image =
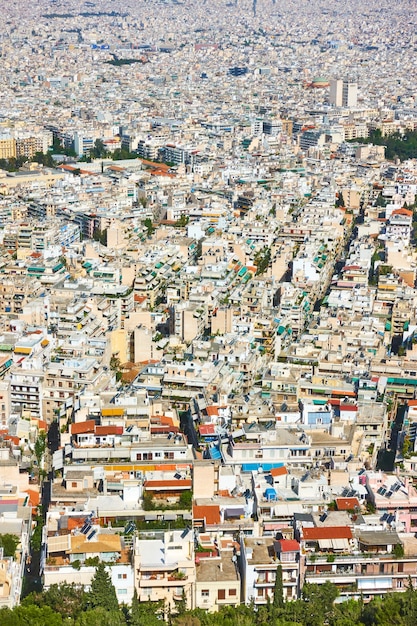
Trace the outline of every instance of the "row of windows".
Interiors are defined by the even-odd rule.
[[[222,600],[226,599],[226,590],[224,589],[218,589],[217,592],[217,599]],[[236,596],[237,592],[236,588],[232,588],[228,590],[228,595],[229,597]],[[201,591],[201,597],[209,597],[210,595],[210,591],[206,589]]]
[[[146,453],[137,453],[136,458],[136,460],[141,461],[139,460],[150,461],[159,458],[166,460],[174,460],[175,456],[174,457],[174,452],[159,452],[151,453],[153,452],[150,452]],[[178,451],[181,453],[179,454],[183,454],[186,452],[182,451]]]

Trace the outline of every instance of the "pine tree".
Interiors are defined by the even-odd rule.
[[[115,589],[111,581],[111,578],[103,563],[100,563],[96,568],[95,574],[91,583],[91,588],[87,598],[88,603],[92,607],[101,607],[109,611],[118,611],[118,603]]]

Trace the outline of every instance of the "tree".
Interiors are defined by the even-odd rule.
[[[1,626],[26,626],[30,623],[30,626],[45,626],[46,624],[49,626],[62,626],[63,622],[61,615],[54,612],[49,606],[40,607],[33,605],[28,606],[18,606],[11,610],[7,608],[0,609],[0,622]]]
[[[38,436],[35,442],[34,451],[34,452],[39,469],[40,468],[46,449],[46,436],[45,432],[41,431]]]
[[[147,230],[147,237],[151,237],[155,230],[155,229],[153,226],[152,220],[150,218],[146,218],[142,223],[143,225]]]
[[[103,607],[96,607],[96,608],[88,610],[80,614],[74,625],[77,626],[122,626],[126,624],[126,621],[123,614],[120,610],[109,610]]]
[[[185,227],[189,222],[189,216],[182,214],[179,219],[175,222],[175,227]]]
[[[275,611],[284,607],[284,602],[283,587],[282,568],[281,564],[279,564],[276,571],[276,575],[273,596],[273,601],[272,606]]]
[[[33,605],[41,607],[48,606],[55,612],[60,614],[64,618],[71,618],[76,619],[83,609],[85,602],[85,593],[83,587],[79,585],[63,583],[62,585],[54,584],[46,591],[39,593],[32,593],[25,598],[23,602],[24,606]]]
[[[99,229],[95,229],[93,232],[93,240],[96,241],[100,242],[102,245],[107,246],[107,229],[103,230],[103,231]]]
[[[91,151],[91,155],[95,158],[100,158],[104,157],[107,153],[106,148],[102,140],[100,139],[96,139],[94,145],[93,149]]]
[[[52,156],[49,152],[45,154],[45,153],[39,151],[35,153],[36,154],[32,157],[31,161],[49,167],[55,167],[55,162]]]
[[[7,533],[0,535],[0,545],[3,549],[3,553],[5,557],[14,557],[16,549],[20,541],[20,539],[15,535]]]
[[[193,497],[191,491],[182,491],[180,495],[179,500],[179,504],[180,508],[185,509],[191,509]]]
[[[163,613],[163,605],[162,601],[158,602],[153,602],[149,601],[143,602],[139,602],[137,595],[136,589],[135,589],[131,607],[129,623],[133,626],[161,626],[161,616]]]
[[[376,200],[375,206],[378,207],[382,207],[382,208],[386,207],[387,202],[386,201],[382,194],[382,192],[380,192]]]
[[[305,607],[306,613],[306,626],[321,626],[324,622],[329,620],[333,610],[333,605],[338,593],[337,587],[328,581],[324,582],[326,583],[320,584],[306,583],[303,588],[302,593],[303,600],[309,604]]]
[[[341,191],[337,193],[337,198],[335,204],[336,207],[343,207],[345,206],[343,197],[343,193]]]
[[[396,544],[395,545],[393,551],[394,554],[396,558],[402,558],[404,555],[404,548],[402,544],[400,543]]]
[[[268,267],[271,259],[271,249],[266,246],[256,252],[254,259],[254,263],[257,267],[256,275],[260,275],[264,273]]]
[[[176,610],[176,615],[180,617],[185,615],[187,611],[187,599],[184,587],[182,590],[181,599],[179,600],[175,600]]]
[[[91,583],[91,587],[90,591],[87,595],[87,601],[88,605],[94,608],[97,607],[101,607],[107,611],[118,611],[118,603],[115,589],[111,581],[111,577],[107,571],[104,563],[100,563],[97,567]]]
[[[357,626],[363,626],[362,616],[363,608],[363,603],[361,599],[357,600],[350,599],[339,604],[335,604],[334,609],[334,614],[331,621],[331,626],[351,626],[353,623]]]
[[[404,622],[405,626],[414,626],[417,622],[417,595],[413,587],[411,576],[409,576],[406,590],[403,597],[403,602],[402,613],[404,618]]]

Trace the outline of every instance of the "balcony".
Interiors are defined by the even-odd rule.
[[[188,577],[189,576],[185,575],[181,578],[171,575],[165,575],[161,573],[155,573],[157,574],[146,575],[142,575],[139,581],[139,587],[144,588],[153,588],[176,587],[181,587],[188,581]]]

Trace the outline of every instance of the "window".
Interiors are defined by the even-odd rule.
[[[229,589],[229,596],[235,596],[237,595],[236,590],[237,589]]]
[[[71,485],[72,488],[77,488],[78,483],[76,482],[72,482]]]
[[[123,574],[118,574],[118,579],[127,579],[127,574],[125,573],[121,573]]]
[[[209,590],[202,590],[201,592],[201,596],[204,597],[209,597]]]
[[[173,460],[174,458],[174,453],[172,452],[165,452],[164,455],[164,459],[167,460]]]
[[[226,598],[226,594],[224,589],[218,589],[218,600],[224,600]]]
[[[118,592],[119,595],[127,595],[127,589],[119,589]]]

